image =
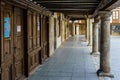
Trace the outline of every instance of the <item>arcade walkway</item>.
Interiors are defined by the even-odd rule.
[[[85,41],[84,36],[75,36],[77,37],[72,37],[68,39],[68,40],[63,43],[62,44],[55,52],[55,54],[50,57],[39,69],[28,78],[28,80],[98,80],[98,76],[97,78],[95,67],[93,63],[92,57],[90,55],[90,51],[88,47],[86,42]]]

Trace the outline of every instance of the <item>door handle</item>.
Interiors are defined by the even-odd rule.
[[[6,56],[8,53],[9,52],[5,52]]]
[[[15,45],[14,50],[17,48]]]

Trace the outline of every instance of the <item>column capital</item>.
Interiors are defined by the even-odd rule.
[[[98,24],[100,21],[100,19],[96,18],[95,18],[93,23],[91,24]]]
[[[110,11],[99,11],[99,15],[101,18],[102,19],[106,21],[106,20],[109,21],[110,19],[111,14],[112,16],[112,12]]]
[[[100,16],[98,14],[95,18],[94,16],[94,22],[97,23],[100,21]]]
[[[112,12],[110,11],[99,11],[99,16],[111,16]]]
[[[99,23],[100,19],[94,19],[94,23]]]

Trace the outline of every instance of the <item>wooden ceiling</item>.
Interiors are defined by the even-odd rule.
[[[76,19],[81,18],[85,18],[86,14],[88,16],[89,15],[93,15],[95,11],[98,7],[102,1],[106,1],[104,0],[32,0],[38,3],[36,4],[39,4],[45,7],[51,11],[56,12],[61,12],[68,16],[70,16],[70,17],[75,19],[76,17]],[[113,1],[111,0],[105,0],[108,1]]]

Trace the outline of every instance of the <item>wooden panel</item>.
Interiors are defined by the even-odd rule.
[[[32,19],[33,21],[33,16],[32,12],[29,11],[28,14],[28,21],[27,19],[28,23],[27,21],[28,25],[28,50],[32,50],[33,46],[33,43],[32,45],[33,42],[33,38],[32,40],[33,36],[33,30],[32,27],[33,23]]]
[[[13,74],[10,73],[13,73],[12,65],[7,65],[7,67],[5,67],[4,72],[2,74],[2,80],[13,80]]]
[[[0,34],[2,39],[2,41],[0,38],[2,45],[2,56],[1,54],[2,58],[1,60],[2,62],[1,66],[2,70],[2,77],[0,80],[23,80],[24,75],[24,73],[27,77],[29,72],[30,72],[40,64],[38,63],[42,63],[42,51],[47,56],[48,46],[49,43],[48,38],[48,34],[49,34],[47,30],[45,29],[48,27],[41,28],[41,17],[40,13],[33,10],[27,12],[28,7],[24,6],[22,6],[22,2],[19,4],[15,4],[8,0],[9,1],[5,1],[4,7],[3,5],[3,10],[1,14],[2,16],[1,21],[2,19],[1,24],[3,26],[0,26],[1,27],[0,30],[2,34]],[[3,30],[4,24],[4,20],[5,16],[6,18],[10,18],[10,28],[11,26],[10,37],[8,38],[4,38]],[[46,20],[44,20],[44,26],[47,24]],[[17,7],[24,7],[24,10]],[[42,50],[41,49],[42,45],[44,47],[43,50]],[[41,34],[42,29],[43,31],[43,35]],[[31,8],[33,7],[32,5]],[[40,27],[37,26],[39,26],[40,24]],[[41,37],[43,36],[44,38]],[[43,45],[42,43],[43,40]],[[8,3],[10,4],[7,4]]]
[[[37,37],[36,32],[37,27],[36,24],[37,17],[35,12],[33,15],[33,46],[35,50],[37,44],[36,40],[37,42],[36,37]]]
[[[8,4],[7,3],[4,7],[4,9],[2,13],[3,15],[2,14],[3,18],[2,16],[3,23],[2,24],[6,23],[4,22],[4,18],[10,18],[10,37],[4,37],[4,33],[2,34],[3,40],[3,48],[2,63],[2,79],[0,80],[22,80],[24,77],[24,51],[23,36],[23,23],[24,25],[23,20],[24,22],[23,15],[23,10],[19,8],[16,8]],[[4,25],[2,26],[3,28],[4,26]],[[4,32],[4,27],[3,29]]]
[[[24,62],[24,47],[23,42],[24,44],[23,40],[24,42],[23,30],[24,26],[23,25],[24,18],[23,17],[23,13],[22,9],[18,8],[14,8],[14,36],[13,34],[14,40],[14,45],[13,43],[14,47],[14,61],[15,75],[15,79],[17,80],[23,77],[21,76],[24,76],[24,64],[23,66]]]
[[[41,44],[40,43],[41,39],[40,32],[41,31],[40,26],[41,28],[40,23],[40,18],[41,18],[39,14],[37,14],[37,47],[40,47]]]

